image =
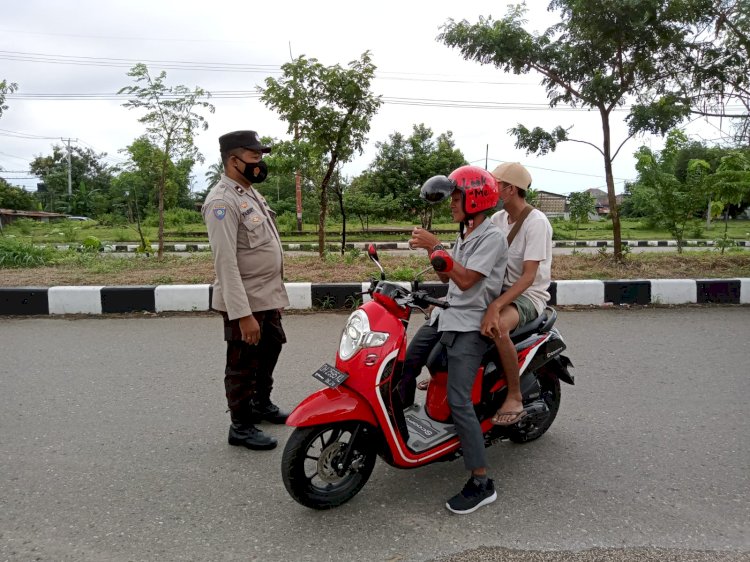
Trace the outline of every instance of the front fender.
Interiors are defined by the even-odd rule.
[[[354,420],[367,422],[375,427],[379,425],[370,406],[360,394],[345,386],[340,386],[336,388],[324,388],[312,394],[303,400],[293,411],[288,418],[285,424],[295,427],[300,427],[318,425]]]

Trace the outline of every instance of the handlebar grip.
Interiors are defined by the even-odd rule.
[[[433,298],[429,296],[424,296],[422,299],[425,303],[439,307],[445,309],[450,308],[450,304],[446,301]]]

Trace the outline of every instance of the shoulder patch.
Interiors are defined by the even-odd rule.
[[[222,205],[218,205],[213,208],[213,213],[215,217],[219,220],[223,220],[226,215],[226,207]]]

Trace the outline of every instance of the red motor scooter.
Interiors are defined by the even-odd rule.
[[[324,364],[312,375],[327,386],[304,399],[289,416],[286,424],[295,427],[285,447],[282,458],[282,477],[289,494],[301,504],[314,509],[329,509],[347,502],[362,489],[374,468],[376,457],[380,456],[390,465],[401,468],[413,468],[437,461],[454,460],[462,454],[447,401],[447,363],[442,345],[438,344],[431,352],[427,367],[432,376],[424,404],[416,403],[405,409],[398,389],[407,347],[406,331],[412,310],[423,310],[431,305],[447,308],[448,304],[431,296],[414,281],[412,291],[399,284],[387,281],[375,247],[371,244],[368,254],[381,271],[381,281],[373,280],[366,294],[371,298],[350,315],[344,328],[334,366]],[[567,348],[555,327],[556,312],[549,306],[540,317],[510,334],[518,352],[525,417],[515,425],[505,427],[492,425],[491,418],[505,399],[506,385],[495,346],[487,339],[487,350],[476,376],[472,398],[488,446],[502,438],[521,444],[536,439],[545,433],[556,417],[560,404],[560,380],[572,385],[575,381],[568,371],[571,361],[561,353]],[[436,270],[446,272],[452,268],[452,261],[446,252],[436,252],[430,261]]]

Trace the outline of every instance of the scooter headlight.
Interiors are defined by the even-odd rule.
[[[341,338],[339,349],[339,357],[343,360],[347,360],[354,356],[361,349],[367,347],[378,347],[384,345],[388,338],[388,333],[370,331],[369,319],[364,311],[357,310],[351,314],[343,331]]]

